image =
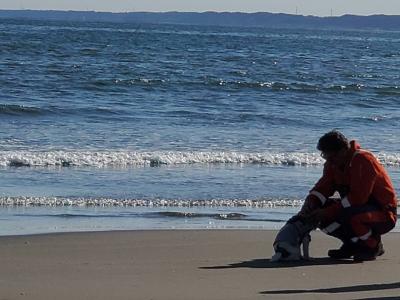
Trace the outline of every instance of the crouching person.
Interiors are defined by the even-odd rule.
[[[339,238],[343,243],[340,249],[329,250],[328,255],[335,259],[345,259],[353,257],[355,261],[373,260],[384,253],[381,236],[394,228],[397,218],[397,201],[395,191],[390,179],[385,169],[371,153],[361,149],[360,145],[354,141],[349,142],[344,135],[337,131],[331,131],[320,138],[317,148],[321,151],[321,156],[326,160],[322,176],[310,192],[299,214],[316,222],[321,230],[330,235]],[[336,192],[340,194],[340,199],[334,200],[330,198]]]

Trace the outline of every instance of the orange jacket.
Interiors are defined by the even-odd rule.
[[[343,170],[328,162],[325,163],[324,168],[323,175],[310,192],[309,199],[314,202],[317,201],[323,205],[329,197],[333,196],[334,192],[339,192],[342,200],[337,202],[328,208],[327,215],[334,218],[341,209],[351,207],[361,206],[368,203],[374,204],[382,209],[394,212],[397,207],[397,200],[394,188],[389,176],[384,168],[374,156],[372,153],[361,149],[360,145],[356,141],[351,141],[351,154],[348,162]]]

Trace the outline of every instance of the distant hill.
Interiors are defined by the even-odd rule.
[[[285,28],[310,28],[355,29],[369,29],[400,30],[400,16],[377,15],[365,16],[346,15],[338,17],[323,17],[282,14],[269,13],[265,12],[253,13],[225,12],[220,13],[214,12],[205,12],[201,13],[189,12],[166,12],[162,13],[142,12],[117,13],[86,11],[60,11],[20,10],[0,10],[0,18],[61,21],[105,22],[138,23],[171,24],[206,25],[229,26],[252,27]]]

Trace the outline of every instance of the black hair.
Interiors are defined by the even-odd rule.
[[[349,149],[349,142],[347,138],[340,132],[336,130],[332,130],[321,137],[318,142],[317,148],[319,151],[326,152],[337,152],[341,150],[342,149]]]

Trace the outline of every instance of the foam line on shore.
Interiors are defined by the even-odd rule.
[[[0,206],[6,207],[25,206],[23,207],[36,206],[41,206],[64,207],[68,206],[77,207],[241,207],[262,208],[285,207],[296,207],[303,204],[303,199],[297,199],[272,198],[258,199],[222,199],[200,200],[168,199],[124,199],[102,198],[79,198],[57,197],[4,197],[0,197]]]

